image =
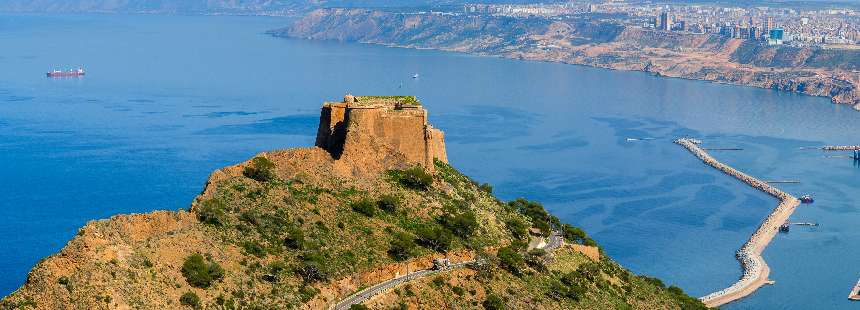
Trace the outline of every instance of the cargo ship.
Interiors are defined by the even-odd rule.
[[[64,71],[54,70],[50,72],[46,73],[47,77],[77,77],[84,76],[85,72],[83,68],[79,68],[76,70],[72,70]]]

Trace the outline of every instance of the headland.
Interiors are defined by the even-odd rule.
[[[468,261],[487,262],[415,279],[364,301],[374,308],[439,309],[449,307],[457,308],[630,309],[704,309],[704,304],[675,287],[666,287],[660,280],[631,273],[604,255],[585,231],[562,223],[536,202],[520,199],[504,203],[494,196],[490,186],[476,182],[447,164],[443,133],[427,123],[427,112],[416,98],[407,96],[377,97],[348,95],[340,102],[325,103],[321,110],[316,146],[264,152],[247,161],[215,171],[189,209],[114,216],[108,219],[89,222],[61,251],[42,260],[32,270],[23,286],[0,301],[0,309],[328,309],[368,287],[389,288],[385,283],[411,273],[432,268],[440,258],[456,265]],[[549,238],[545,249],[529,248],[530,238]]]

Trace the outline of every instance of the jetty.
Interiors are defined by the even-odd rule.
[[[858,281],[854,286],[850,292],[848,296],[848,299],[858,301],[860,301],[860,280],[858,280]]]
[[[741,181],[778,199],[780,203],[764,220],[759,227],[751,236],[747,242],[736,252],[736,256],[743,270],[741,278],[729,287],[700,298],[707,307],[717,307],[750,295],[763,285],[772,283],[768,278],[770,270],[768,266],[761,255],[764,250],[793,212],[800,203],[798,199],[766,182],[760,180],[731,167],[715,159],[699,146],[701,141],[690,139],[679,139],[674,142],[683,146],[705,163]]]
[[[821,147],[822,150],[827,151],[860,151],[860,145],[855,145],[853,146],[827,146]]]

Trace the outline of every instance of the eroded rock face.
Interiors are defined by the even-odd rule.
[[[404,163],[423,166],[427,169],[432,169],[434,159],[447,163],[447,158],[444,141],[444,133],[440,130],[432,127],[427,120],[427,111],[412,97],[356,97],[349,95],[340,103],[325,103],[321,111],[320,123],[315,145],[326,150],[336,159],[354,162],[363,162],[369,160],[378,160],[380,154],[389,154],[385,157],[399,157]],[[378,152],[382,149],[390,152]]]

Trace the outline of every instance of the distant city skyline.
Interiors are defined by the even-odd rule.
[[[786,7],[763,6],[749,7],[715,4],[693,4],[643,3],[639,1],[572,1],[563,3],[547,4],[499,4],[477,3],[464,5],[462,12],[466,14],[488,14],[515,17],[525,17],[536,16],[550,18],[587,14],[612,14],[600,17],[605,20],[609,19],[628,26],[661,30],[703,34],[708,33],[717,34],[733,38],[759,41],[772,45],[788,44],[794,46],[840,46],[857,45],[860,35],[860,10],[849,8],[820,8],[802,9]]]

